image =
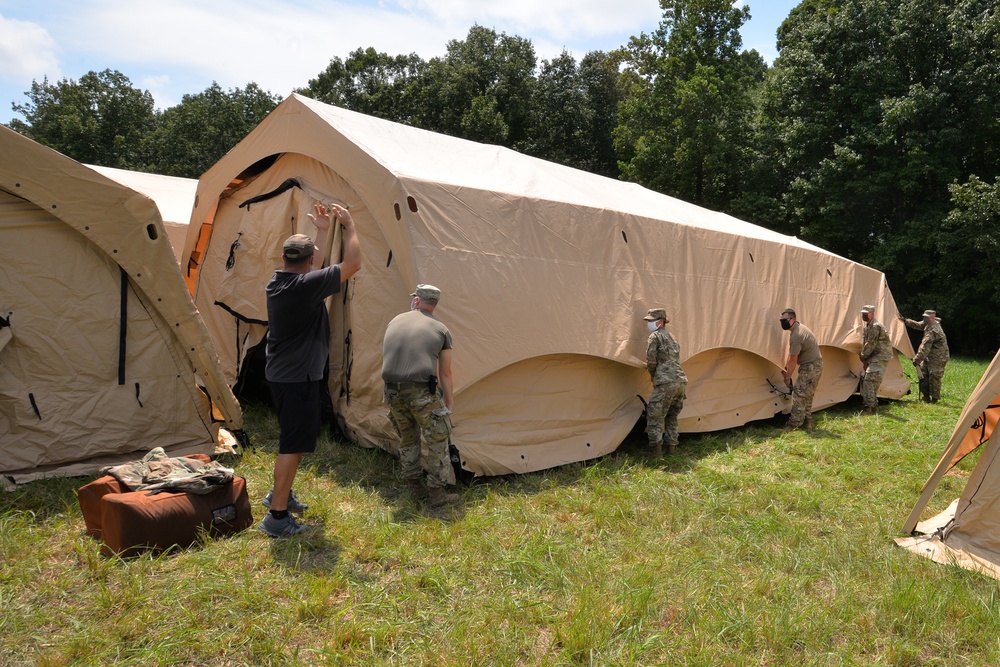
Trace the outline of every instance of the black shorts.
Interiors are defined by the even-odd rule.
[[[309,453],[315,451],[321,425],[320,397],[322,380],[291,383],[269,382],[277,412],[280,429],[279,445],[278,450],[280,454]]]

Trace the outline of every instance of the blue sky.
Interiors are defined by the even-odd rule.
[[[251,81],[282,98],[324,70],[333,56],[345,57],[357,47],[372,47],[392,55],[414,52],[425,59],[443,55],[448,40],[464,38],[473,23],[532,40],[539,60],[553,58],[565,49],[578,60],[590,50],[610,50],[626,43],[630,36],[657,29],[662,13],[656,0],[317,0],[0,0],[0,124],[18,116],[11,109],[12,102],[25,103],[32,80],[78,79],[89,71],[119,70],[136,86],[151,93],[158,108],[174,106],[184,94],[202,92],[215,81],[224,89],[242,88]],[[752,17],[742,30],[745,49],[755,48],[769,63],[775,58],[775,30],[800,0],[736,0],[750,5]]]

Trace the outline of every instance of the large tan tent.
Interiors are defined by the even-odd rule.
[[[377,119],[292,95],[201,178],[186,247],[189,284],[219,351],[228,381],[235,382],[248,351],[263,339],[266,329],[264,286],[280,263],[281,241],[293,232],[315,233],[306,217],[315,200],[347,204],[358,224],[365,264],[344,295],[331,300],[332,339],[330,384],[336,410],[350,435],[362,444],[394,450],[396,439],[382,404],[381,345],[387,322],[407,306],[416,283],[432,283],[444,291],[436,313],[455,335],[455,385],[454,438],[467,468],[478,474],[527,472],[600,456],[614,450],[638,421],[651,387],[644,363],[647,331],[641,318],[649,307],[665,306],[682,349],[682,362],[690,381],[680,428],[687,433],[723,429],[788,411],[789,400],[779,389],[788,340],[778,323],[780,309],[791,305],[819,338],[827,364],[815,402],[819,408],[843,401],[858,388],[859,308],[873,302],[897,349],[913,356],[883,274],[800,241],[630,184],[543,161],[501,147],[480,144]],[[900,397],[910,390],[899,363],[893,362],[881,390],[886,397]],[[336,262],[339,239],[328,250]]]
[[[968,400],[940,459],[922,490],[921,495],[903,527],[903,533],[917,533],[911,537],[896,538],[896,543],[913,552],[941,563],[955,564],[1000,578],[1000,431],[996,428],[1000,415],[1000,353],[997,354]],[[919,518],[928,505],[942,478],[967,456],[980,449],[979,458],[960,497],[938,515],[920,523]]]
[[[187,290],[154,201],[0,125],[0,317],[0,476],[20,482],[44,476],[93,473],[103,464],[161,447],[173,455],[213,451],[220,436],[220,421],[233,430],[241,429],[241,410],[225,380],[212,343]]]
[[[194,179],[169,176],[91,165],[86,165],[99,173],[129,188],[147,196],[155,202],[159,211],[171,246],[178,261],[182,258],[188,226],[195,199],[198,181]]]

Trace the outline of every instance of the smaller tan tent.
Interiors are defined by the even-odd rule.
[[[234,431],[243,427],[240,408],[224,379],[214,347],[186,289],[155,203],[151,199],[0,125],[0,303],[0,476],[19,483],[43,476],[92,473],[104,464],[161,446],[172,455],[213,451],[219,438],[221,421]]]
[[[905,533],[916,532],[915,536],[895,539],[898,545],[940,563],[950,563],[1000,578],[1000,460],[1000,431],[996,427],[1000,414],[1000,353],[998,353],[966,403],[944,452],[922,491],[919,499],[903,527]],[[923,522],[917,523],[942,478],[965,457],[980,449],[981,453],[961,496],[942,513]]]
[[[198,181],[193,179],[138,172],[93,165],[86,166],[129,188],[145,195],[154,201],[160,213],[171,246],[178,261],[181,261],[188,226],[196,195]]]

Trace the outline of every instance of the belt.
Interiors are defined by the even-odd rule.
[[[387,389],[400,391],[409,389],[422,388],[427,389],[429,384],[428,381],[419,382],[409,381],[396,382],[384,381],[384,384]]]

